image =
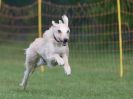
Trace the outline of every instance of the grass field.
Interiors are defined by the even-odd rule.
[[[50,69],[46,67],[44,73],[41,73],[39,69],[32,75],[29,81],[28,86],[26,91],[24,91],[19,87],[19,83],[21,80],[23,74],[24,66],[24,51],[23,49],[28,45],[14,44],[1,44],[0,47],[0,99],[132,99],[133,97],[133,66],[132,62],[125,62],[126,68],[126,72],[122,80],[119,76],[118,70],[118,66],[116,65],[119,65],[117,59],[114,63],[113,62],[108,60],[112,59],[112,55],[104,55],[104,59],[100,58],[101,55],[96,55],[98,56],[94,58],[92,55],[89,60],[93,60],[93,62],[88,62],[88,64],[86,64],[87,62],[76,63],[71,57],[72,72],[72,76],[66,76],[63,71],[62,67],[57,67]],[[76,58],[81,57],[79,53],[76,57]],[[103,60],[105,60],[104,62],[103,64]],[[95,66],[93,66],[94,64],[95,62]]]

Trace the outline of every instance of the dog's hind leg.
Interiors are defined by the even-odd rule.
[[[21,86],[25,89],[28,81],[29,75],[32,74],[32,71],[35,67],[37,59],[37,54],[31,51],[27,50],[26,53],[26,62],[25,60],[26,69],[25,69],[23,78],[21,84],[20,82],[20,86]]]
[[[33,67],[27,67],[25,71],[24,72],[24,76],[20,85],[21,86],[22,86],[24,90],[26,87],[29,76],[30,72],[31,74],[32,68]]]

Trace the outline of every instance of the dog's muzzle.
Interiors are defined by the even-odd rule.
[[[68,42],[68,39],[66,37],[63,41],[61,40],[57,40],[57,39],[54,34],[53,36],[55,40],[56,41],[60,43],[63,43],[63,46],[66,46]]]
[[[63,46],[66,46],[67,42],[68,44],[68,39],[65,38],[63,41]]]

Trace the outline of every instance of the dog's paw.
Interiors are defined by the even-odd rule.
[[[71,74],[71,70],[70,66],[64,66],[64,70],[66,75],[70,75]]]
[[[18,85],[22,87],[24,85],[21,83]]]
[[[61,57],[59,60],[57,60],[58,65],[62,66],[63,64],[64,66],[64,61]]]
[[[20,83],[19,85],[22,89],[23,90],[27,89],[26,88],[23,83]]]
[[[19,84],[20,87],[24,87],[24,84],[22,83]]]

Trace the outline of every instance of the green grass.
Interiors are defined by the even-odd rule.
[[[19,87],[19,83],[21,80],[23,74],[24,66],[24,51],[23,49],[28,45],[20,44],[1,44],[0,47],[0,99],[132,99],[133,95],[133,66],[132,62],[127,62],[130,60],[126,60],[125,64],[126,66],[126,73],[125,73],[123,78],[120,78],[118,72],[118,60],[114,59],[113,60],[111,59],[115,57],[114,56],[110,54],[106,54],[102,55],[98,54],[96,57],[92,55],[89,57],[88,55],[84,56],[79,54],[74,56],[74,55],[70,57],[70,59],[72,67],[72,74],[71,76],[67,76],[63,73],[63,69],[61,67],[57,67],[53,68],[50,69],[46,67],[44,73],[41,73],[39,68],[33,75],[32,75],[29,81],[28,86],[26,91],[24,91]],[[79,57],[87,60],[81,61],[76,61],[76,58],[80,58]]]

